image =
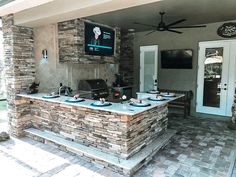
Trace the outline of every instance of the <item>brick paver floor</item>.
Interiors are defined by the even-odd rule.
[[[177,130],[177,134],[173,137],[171,141],[166,147],[156,154],[155,158],[147,165],[134,175],[136,177],[226,177],[229,172],[230,163],[235,160],[233,154],[233,153],[236,148],[236,131],[227,129],[228,121],[221,121],[217,119],[206,119],[192,118],[184,119],[180,116],[174,116],[169,117],[169,127]],[[0,177],[122,177],[122,176],[109,170],[92,163],[87,162],[86,160],[78,156],[64,152],[51,145],[41,143],[26,137],[22,138],[11,138],[10,140],[0,143]],[[232,177],[236,177],[236,166],[232,176]]]

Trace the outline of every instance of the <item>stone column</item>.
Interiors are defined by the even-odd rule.
[[[18,26],[14,25],[14,19],[13,14],[2,17],[3,25],[3,29],[4,61],[4,65],[6,73],[7,102],[8,104],[8,113],[10,128],[10,134],[14,136],[19,136],[23,135],[23,129],[29,125],[25,123],[24,118],[20,115],[25,114],[25,112],[29,108],[24,107],[24,103],[21,102],[17,96],[20,91],[27,88],[29,84],[35,80],[35,63],[33,49],[33,42],[34,44],[33,35],[33,29],[31,28]]]
[[[121,49],[119,71],[120,73],[124,74],[124,79],[131,85],[135,84],[134,83],[134,33],[128,33],[122,32],[121,35]]]

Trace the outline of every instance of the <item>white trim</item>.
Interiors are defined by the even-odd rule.
[[[228,89],[227,99],[226,110],[226,116],[232,116],[232,113],[231,108],[234,101],[235,86],[235,82],[236,64],[236,40],[232,41],[231,40],[230,51],[230,60],[228,70]]]
[[[234,97],[233,97],[235,89],[236,69],[235,71],[236,59],[236,40],[220,40],[218,41],[211,41],[199,42],[199,46],[198,67],[198,73],[197,82],[198,86],[197,91],[197,96],[196,100],[197,104],[196,108],[196,112],[226,116],[232,116],[232,114],[231,109]],[[220,100],[221,98],[220,107],[218,108],[203,106],[203,92],[204,86],[203,88],[204,80],[204,64],[201,62],[204,62],[205,54],[205,49],[208,48],[212,48],[215,47],[222,47],[224,48],[223,59],[224,59],[222,71],[222,78],[221,82],[224,88],[226,87],[228,89],[226,90],[221,89],[221,93]],[[224,84],[227,84],[227,86],[224,86]]]

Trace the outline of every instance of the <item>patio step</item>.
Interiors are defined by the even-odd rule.
[[[67,151],[78,154],[78,155],[88,157],[92,162],[97,163],[104,166],[109,168],[116,172],[118,172],[124,175],[129,176],[133,174],[144,165],[148,163],[157,152],[168,143],[170,139],[176,132],[175,130],[167,130],[166,132],[140,151],[128,159],[126,160],[110,154],[103,152],[100,150],[93,147],[89,147],[79,143],[70,141],[65,139],[54,133],[49,131],[44,131],[33,128],[30,128],[25,130],[28,136],[33,137],[31,136],[38,138],[42,138],[44,142],[51,142],[55,145],[64,147]]]

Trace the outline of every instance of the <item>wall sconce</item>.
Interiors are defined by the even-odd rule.
[[[42,51],[42,57],[43,59],[47,59],[48,57],[47,51],[48,50],[44,49]]]

